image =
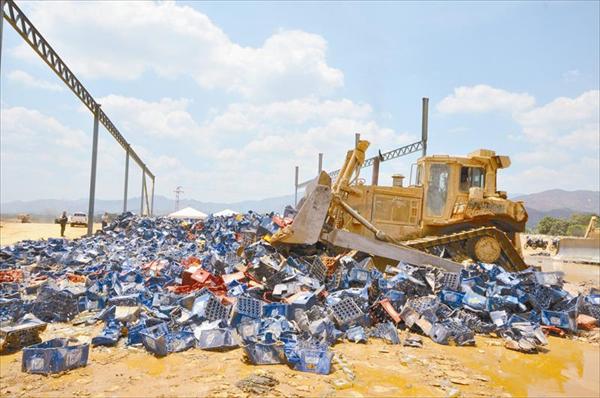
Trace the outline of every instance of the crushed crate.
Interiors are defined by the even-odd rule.
[[[344,329],[357,325],[361,325],[365,323],[365,315],[358,305],[355,302],[352,298],[348,297],[331,306],[332,313],[336,323],[339,328]]]
[[[324,282],[327,276],[328,270],[319,257],[315,257],[309,268],[309,275],[317,280],[322,283]]]
[[[77,368],[86,366],[89,354],[89,344],[76,344],[77,341],[64,338],[57,338],[45,342],[27,347],[23,349],[22,360],[22,371],[35,374],[54,374]]]
[[[9,324],[5,322],[0,323],[0,354],[5,354],[17,351],[24,347],[26,347],[43,342],[39,335],[39,334],[46,329],[47,324],[32,316],[25,318],[16,324]]]
[[[257,319],[261,318],[262,312],[262,301],[251,297],[245,296],[239,296],[236,302],[233,307],[230,323],[231,326],[235,327],[242,322],[247,319]]]
[[[440,285],[443,289],[455,291],[459,289],[460,283],[460,273],[448,272],[443,272],[440,281]]]

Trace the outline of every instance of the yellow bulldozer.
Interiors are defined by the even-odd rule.
[[[311,245],[318,241],[338,247],[364,251],[384,260],[388,259],[417,264],[428,264],[455,271],[462,267],[460,263],[467,260],[499,264],[511,272],[527,268],[521,255],[518,234],[524,230],[528,216],[523,203],[508,200],[505,192],[497,190],[497,171],[510,165],[508,156],[497,156],[494,151],[482,149],[471,153],[465,157],[453,157],[445,155],[426,156],[418,159],[414,184],[404,186],[402,176],[394,175],[392,186],[366,185],[360,174],[369,142],[360,139],[353,150],[348,151],[344,164],[333,183],[328,173],[323,172],[307,186],[293,222],[273,236],[271,240],[274,244],[298,244]]]
[[[557,254],[555,258],[563,261],[596,264],[600,264],[600,223],[597,216],[592,216],[583,237],[563,237],[558,240]]]

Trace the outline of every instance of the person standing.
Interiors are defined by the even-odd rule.
[[[102,226],[102,230],[103,229],[108,225],[109,217],[107,212],[104,212],[104,213],[101,219]]]
[[[63,211],[62,215],[59,219],[59,223],[61,227],[61,237],[62,237],[66,236],[64,234],[67,222],[68,222],[68,219],[66,211]]]

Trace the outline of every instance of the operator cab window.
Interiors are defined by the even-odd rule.
[[[427,215],[433,217],[438,217],[443,215],[446,204],[448,189],[449,167],[445,164],[431,164],[429,170],[429,174],[427,190],[427,203],[426,205]]]
[[[421,186],[422,184],[422,166],[420,163],[417,167],[416,176],[416,184],[414,185]]]
[[[468,192],[471,187],[484,188],[484,182],[485,172],[483,168],[473,167],[462,167],[460,175],[460,190],[464,192]]]

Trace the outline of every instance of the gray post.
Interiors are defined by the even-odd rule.
[[[95,195],[96,173],[97,158],[98,136],[99,115],[100,105],[96,104],[94,116],[93,131],[92,154],[91,172],[90,181],[89,203],[88,208],[88,221],[87,236],[91,236],[93,233],[94,213]]]
[[[153,211],[154,197],[155,179],[154,177],[152,180],[151,198],[150,209],[150,215],[152,216],[154,215]]]
[[[426,156],[427,150],[428,128],[428,106],[429,98],[425,97],[422,100],[422,144],[423,148],[422,152],[422,156]]]
[[[124,185],[124,191],[123,208],[123,212],[127,212],[128,189],[128,182],[129,162],[129,147],[127,147],[126,154],[125,172]]]
[[[145,178],[145,167],[143,167],[142,170],[142,180],[141,193],[140,212],[140,216],[143,216],[144,206],[144,198]]]
[[[355,133],[355,147],[359,145],[358,144],[360,140],[360,133]]]
[[[379,170],[380,162],[380,158],[377,156],[376,156],[373,163],[372,178],[372,184],[373,186],[377,186],[378,184]]]
[[[3,28],[4,20],[3,16],[4,12],[3,10],[5,2],[5,0],[0,0],[0,72],[1,70],[2,50],[2,44]]]
[[[295,193],[294,197],[295,203],[294,201],[296,207],[297,204],[297,195],[298,187],[299,171],[299,167],[297,166],[295,166],[295,184],[294,182],[295,188]]]
[[[323,153],[319,153],[318,158],[318,174],[319,176],[322,171],[323,155]]]

